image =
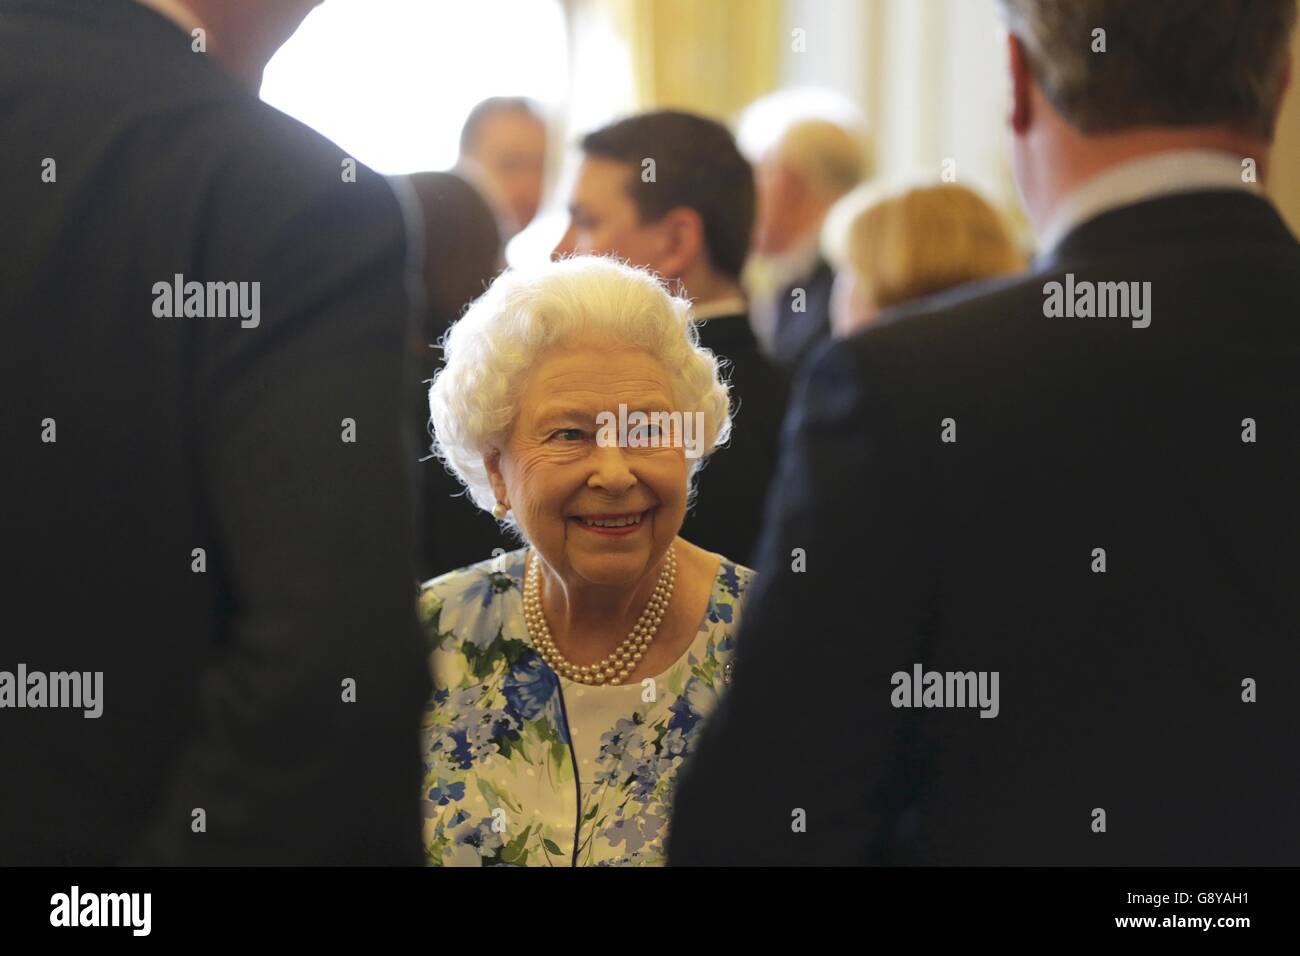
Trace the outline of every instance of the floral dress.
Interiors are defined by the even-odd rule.
[[[664,673],[629,685],[589,686],[560,677],[534,653],[521,612],[525,548],[438,577],[421,587],[420,610],[429,648],[435,690],[422,721],[424,848],[430,865],[662,865],[671,801],[678,772],[731,677],[734,643],[741,603],[755,572],[723,559],[699,631],[687,651]]]

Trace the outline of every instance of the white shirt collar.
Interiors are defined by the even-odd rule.
[[[748,305],[742,297],[732,296],[705,303],[694,305],[692,311],[694,320],[701,321],[722,316],[743,315],[748,312]]]
[[[203,24],[191,11],[177,0],[135,0],[140,4],[154,10],[176,24],[187,33],[192,34],[194,30],[202,28]]]
[[[1177,193],[1232,189],[1259,193],[1258,184],[1243,181],[1242,157],[1210,149],[1170,150],[1122,163],[1089,180],[1064,198],[1040,236],[1041,254],[1047,254],[1070,232],[1084,223],[1114,209]]]

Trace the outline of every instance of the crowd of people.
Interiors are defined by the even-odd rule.
[[[868,182],[868,144],[853,124],[816,115],[790,115],[757,156],[746,158],[729,128],[718,120],[682,111],[660,110],[634,114],[582,135],[577,144],[580,158],[567,195],[559,198],[569,221],[551,257],[603,256],[649,271],[689,302],[698,343],[722,359],[733,405],[744,412],[695,493],[683,534],[695,543],[746,562],[754,560],[763,507],[778,458],[780,429],[795,371],[822,342],[863,330],[888,308],[957,286],[1014,272],[1024,264],[1007,223],[973,188],[953,183],[882,185]],[[440,340],[450,326],[506,267],[505,246],[543,206],[546,129],[543,109],[524,98],[493,97],[475,106],[465,124],[458,172],[416,174],[426,238],[427,319],[421,349],[430,378],[442,363]],[[510,535],[451,501],[459,486],[447,470],[427,468],[420,568],[426,578],[512,546]],[[422,441],[430,439],[423,389],[415,411]],[[456,196],[477,192],[482,202],[453,201]],[[443,191],[424,185],[437,179]]]
[[[455,169],[387,180],[255,97],[260,70],[317,0],[0,0],[4,236],[5,543],[20,560],[5,574],[5,666],[100,675],[105,692],[92,722],[0,680],[5,763],[29,769],[0,795],[0,860],[7,863],[398,863],[440,865],[860,864],[864,863],[1295,864],[1300,835],[1295,623],[1300,619],[1300,412],[1294,400],[1300,357],[1300,246],[1261,187],[1287,83],[1296,1],[1004,0],[1011,162],[1037,241],[1031,251],[980,193],[958,182],[874,183],[862,132],[822,116],[795,117],[753,157],[720,120],[677,110],[646,110],[580,135],[564,233],[548,261],[506,267],[505,247],[546,205],[547,117],[527,97],[487,99],[465,121]],[[162,319],[150,308],[152,284],[253,283],[262,309],[252,326],[202,307]],[[1057,319],[1043,305],[1050,284],[1086,293],[1091,307]],[[1130,284],[1148,289],[1143,323],[1131,320]],[[1113,38],[1104,56],[1088,47],[1095,24]]]

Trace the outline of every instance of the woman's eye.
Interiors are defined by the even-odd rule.
[[[568,429],[560,429],[552,432],[550,438],[562,441],[580,441],[585,437],[585,433],[580,429],[570,428]]]

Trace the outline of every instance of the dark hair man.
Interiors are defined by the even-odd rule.
[[[649,270],[678,285],[693,302],[701,343],[730,363],[734,421],[730,446],[718,451],[698,479],[700,505],[686,520],[683,535],[704,548],[752,560],[762,508],[773,469],[786,391],[780,372],[762,355],[751,329],[739,278],[748,252],[754,220],[755,192],[753,172],[727,129],[713,120],[683,112],[655,111],[626,118],[587,135],[581,142],[583,157],[569,201],[570,225],[555,254],[609,254]]]

